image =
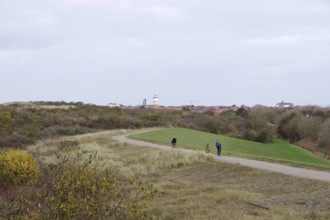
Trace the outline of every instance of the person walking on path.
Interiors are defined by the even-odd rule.
[[[172,146],[172,148],[176,148],[176,144],[177,140],[176,137],[173,137],[172,142],[171,140]]]
[[[222,146],[220,141],[218,140],[217,139],[215,145],[217,149],[217,153],[219,157],[221,154],[221,148]]]

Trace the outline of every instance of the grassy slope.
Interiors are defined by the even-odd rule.
[[[303,164],[315,165],[323,167],[330,168],[330,161],[317,157],[306,151],[294,145],[288,143],[275,137],[272,143],[266,144],[234,138],[221,135],[217,135],[185,128],[164,128],[164,129],[133,135],[131,137],[138,139],[162,144],[171,145],[169,144],[174,135],[178,141],[178,146],[198,150],[204,150],[205,145],[209,143],[213,152],[215,152],[214,144],[216,139],[221,140],[224,154],[229,154],[259,159],[264,159],[273,160]]]

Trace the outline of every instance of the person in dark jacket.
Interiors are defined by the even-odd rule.
[[[220,141],[218,140],[217,139],[215,145],[217,149],[217,153],[219,157],[221,154],[221,148],[222,146]]]
[[[176,146],[177,140],[174,136],[171,142],[172,144],[172,148],[176,148]]]

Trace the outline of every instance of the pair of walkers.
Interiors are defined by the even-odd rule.
[[[220,141],[218,140],[216,140],[215,145],[217,149],[217,153],[219,157],[221,155],[221,151],[222,145]],[[205,147],[205,152],[208,153],[210,152],[210,148],[208,143]]]
[[[217,149],[217,153],[219,157],[221,155],[221,151],[222,145],[220,141],[218,140],[217,139],[215,145]],[[172,142],[171,140],[172,146],[172,148],[176,148],[176,145],[177,141],[176,137],[173,137]],[[210,152],[209,144],[207,144],[205,148],[207,149],[205,149],[207,154],[208,153]]]

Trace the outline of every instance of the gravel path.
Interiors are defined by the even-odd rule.
[[[265,170],[276,172],[293,176],[326,181],[330,182],[330,172],[322,171],[318,171],[301,168],[298,168],[285,165],[267,162],[235,157],[224,156],[220,156],[214,155],[214,158],[217,160],[233,164],[238,164],[249,167]],[[161,145],[147,142],[130,139],[125,135],[121,135],[117,136],[114,136],[113,139],[119,142],[126,143],[138,146],[150,147],[165,150],[173,150],[170,146]],[[174,150],[178,150],[186,152],[192,151],[194,150],[182,149],[178,148]]]

